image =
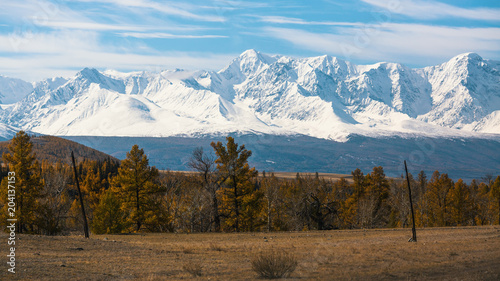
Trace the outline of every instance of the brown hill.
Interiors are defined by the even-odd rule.
[[[67,164],[71,164],[71,151],[73,151],[77,162],[82,162],[85,158],[86,160],[103,161],[109,159],[112,161],[119,161],[119,159],[99,151],[75,142],[63,138],[52,136],[36,136],[31,138],[33,145],[33,150],[36,154],[37,159],[40,161],[46,160],[53,163],[60,161]],[[9,141],[0,142],[0,155],[2,155],[9,152],[8,147]],[[0,161],[4,162],[1,158]]]

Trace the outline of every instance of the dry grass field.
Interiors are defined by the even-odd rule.
[[[195,234],[159,234],[93,235],[88,239],[78,236],[44,236],[18,235],[16,275],[8,273],[6,263],[2,261],[0,280],[228,280],[260,280],[258,276],[251,268],[252,256],[261,251],[272,248],[279,251],[285,249],[295,254],[299,265],[288,279],[295,280],[500,280],[500,226],[483,227],[441,228],[417,229],[418,243],[406,242],[411,235],[410,229],[356,230],[342,230],[303,232]],[[3,260],[6,261],[6,234],[1,233]],[[201,277],[195,277],[188,272],[190,268],[201,268]]]
[[[351,174],[345,174],[323,173],[318,173],[319,178],[323,178],[322,179],[335,181],[341,179],[339,178],[343,178],[345,179],[349,182],[353,182],[352,178],[353,178]],[[297,174],[296,172],[273,172],[273,173],[277,178],[286,179],[295,179]],[[187,174],[187,175],[198,174],[198,172],[190,171],[174,171],[172,172]],[[298,174],[302,177],[315,177],[316,173],[300,173]],[[263,177],[263,172],[259,171],[259,177]],[[271,176],[271,172],[267,172],[267,176]],[[166,173],[167,171],[164,170],[160,172]]]

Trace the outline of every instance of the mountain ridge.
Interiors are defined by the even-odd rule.
[[[500,75],[498,62],[484,59],[474,53],[461,54],[439,65],[416,69],[397,63],[384,62],[368,65],[357,65],[329,55],[306,58],[295,58],[279,55],[267,55],[254,50],[246,50],[220,71],[162,71],[158,73],[142,72],[123,73],[110,70],[102,72],[86,67],[70,79],[55,78],[35,83],[31,92],[17,102],[0,106],[0,124],[44,134],[86,136],[192,136],[207,134],[248,133],[286,135],[304,135],[344,142],[353,134],[375,137],[408,134],[437,137],[474,137],[495,138],[500,136]]]

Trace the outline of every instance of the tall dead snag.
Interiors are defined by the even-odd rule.
[[[417,242],[416,229],[415,224],[414,209],[413,211],[412,197],[411,193],[410,182],[408,174],[407,165],[405,160],[404,162],[406,174],[406,177],[408,186],[409,194],[409,198],[411,210],[412,218],[412,238],[408,241],[413,242]]]
[[[89,238],[89,230],[87,221],[86,216],[83,200],[83,196],[80,188],[79,183],[76,166],[73,150],[71,153],[73,167],[75,179],[76,184],[79,197],[79,199],[81,207],[83,220],[84,226],[84,232],[85,238]]]

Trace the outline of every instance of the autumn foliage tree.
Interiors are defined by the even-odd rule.
[[[249,166],[248,159],[253,153],[246,149],[244,145],[239,146],[232,137],[226,137],[227,142],[226,146],[220,142],[212,142],[211,144],[218,158],[216,159],[218,175],[218,182],[224,186],[222,190],[222,211],[226,219],[226,223],[228,227],[238,232],[243,228],[246,230],[251,230],[256,226],[255,221],[255,212],[259,207],[259,200],[262,196],[262,194],[254,190],[254,185],[251,180],[257,176],[257,171]]]
[[[221,186],[217,179],[215,172],[216,168],[215,159],[204,152],[202,146],[194,150],[191,158],[188,164],[188,166],[198,172],[201,186],[206,192],[210,198],[211,212],[211,224],[213,224],[214,230],[218,233],[221,229],[221,220],[219,208],[219,191]]]
[[[63,231],[66,227],[66,219],[71,206],[72,183],[73,179],[70,172],[69,167],[59,163],[52,165],[44,161],[42,164],[43,187],[39,195],[38,202],[36,226],[38,226],[38,232],[44,234],[51,235],[55,235]]]
[[[149,167],[149,161],[142,148],[140,150],[138,145],[134,145],[129,153],[127,151],[127,158],[121,161],[121,165],[118,171],[118,175],[114,179],[113,184],[113,188],[117,197],[121,203],[121,209],[126,215],[126,224],[131,227],[136,231],[139,231],[147,221],[151,222],[156,216],[155,212],[159,206],[159,201],[156,195],[162,191],[159,181],[159,171],[154,167]]]
[[[490,194],[492,201],[492,212],[497,214],[496,221],[499,225],[500,223],[500,176],[497,176],[496,180],[492,183],[491,188]]]
[[[126,215],[121,208],[121,203],[116,196],[114,192],[110,189],[107,189],[102,195],[99,203],[94,210],[94,218],[91,224],[91,229],[94,234],[101,234],[120,233],[125,230],[126,226]]]
[[[238,145],[232,137],[228,137],[225,143],[211,143],[215,156],[206,155],[201,148],[195,149],[188,165],[195,173],[165,171],[160,173],[155,167],[151,167],[144,151],[135,144],[122,162],[101,156],[96,160],[86,160],[81,157],[77,169],[92,232],[96,234],[129,232],[134,231],[165,232],[252,231],[288,231],[396,227],[409,227],[410,218],[407,183],[403,178],[387,178],[382,167],[375,167],[368,175],[359,169],[352,171],[352,178],[328,179],[318,174],[297,173],[295,177],[281,177],[269,172],[259,176],[255,168],[250,167],[248,161],[252,154],[244,145]],[[9,144],[9,152],[3,155],[5,165],[0,168],[1,187],[0,194],[0,224],[5,224],[8,213],[8,171],[15,172],[16,200],[19,232],[24,232],[53,235],[73,231],[81,216],[71,167],[62,161],[56,163],[45,160],[39,165],[32,149],[31,139],[25,132],[19,132]],[[460,179],[455,182],[445,173],[434,172],[429,180],[422,170],[415,178],[409,173],[417,227],[468,225],[490,225],[500,223],[500,177],[490,176],[469,182]],[[66,150],[58,148],[61,153]]]
[[[435,171],[432,176],[427,186],[426,194],[428,205],[428,215],[429,213],[428,222],[428,226],[445,226],[449,225],[449,215],[450,203],[449,192],[453,185],[453,181],[449,178],[447,174],[441,174],[437,171]]]
[[[43,185],[43,182],[40,173],[40,165],[32,151],[33,145],[30,136],[23,131],[19,131],[16,135],[10,142],[8,146],[10,152],[3,155],[3,159],[8,166],[10,171],[15,173],[15,185],[17,205],[16,215],[17,221],[17,230],[20,234],[25,231],[33,232],[35,229],[35,224],[37,217],[37,212],[40,205],[39,201]],[[2,191],[7,191],[7,178],[4,178],[2,185]],[[8,197],[3,195],[1,200],[4,200]]]

